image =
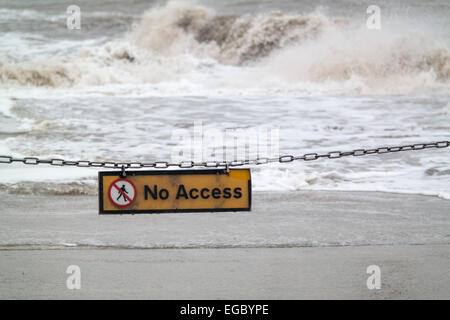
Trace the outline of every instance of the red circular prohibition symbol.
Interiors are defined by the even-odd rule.
[[[112,203],[116,206],[123,208],[123,207],[127,207],[133,204],[136,199],[137,193],[135,185],[130,181],[126,179],[118,179],[114,181],[113,181],[110,186],[108,191],[108,195],[111,202]],[[116,184],[121,181],[125,182],[128,184],[133,188],[134,194],[132,198],[127,195],[122,189],[124,185],[121,188]],[[111,194],[111,192],[114,187],[119,193],[119,198],[121,197],[129,203],[121,204],[117,202],[118,200],[113,198]]]

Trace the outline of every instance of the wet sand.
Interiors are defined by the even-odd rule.
[[[113,250],[18,250],[1,252],[0,279],[0,298],[5,299],[216,299],[450,299],[450,245],[419,245],[415,246],[370,246],[348,247],[281,248],[189,249]],[[81,290],[66,289],[67,266],[77,264],[81,270]],[[367,278],[366,269],[371,264],[379,265],[381,272],[381,289],[369,290],[366,285]]]
[[[180,214],[110,217],[104,218],[97,215],[96,198],[85,196],[39,196],[3,194],[3,211],[0,217],[1,239],[3,243],[0,247],[0,299],[95,299],[119,298],[130,299],[450,299],[450,201],[432,197],[396,194],[356,192],[298,192],[294,193],[255,193],[253,211],[249,213]],[[78,265],[81,269],[81,290],[66,289],[66,270],[69,265]],[[369,275],[365,272],[369,265],[379,265],[381,272],[381,290],[369,290],[365,284]],[[307,247],[302,244],[300,236],[329,245]],[[94,237],[106,244],[96,245],[83,244],[81,240]],[[73,240],[74,244],[57,244],[60,239]],[[158,238],[161,248],[147,246]],[[369,244],[358,245],[358,239]],[[136,242],[143,247],[127,245]],[[115,245],[107,245],[113,238]],[[183,234],[187,242],[183,247]],[[174,237],[181,241],[173,242]]]

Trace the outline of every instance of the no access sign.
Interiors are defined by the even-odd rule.
[[[121,214],[179,212],[228,211],[251,211],[251,178],[249,169],[232,169],[228,172],[223,169],[213,169],[211,170],[182,170],[160,171],[126,171],[126,178],[121,178],[119,171],[99,172],[99,214]]]

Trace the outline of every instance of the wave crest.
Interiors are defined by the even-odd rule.
[[[38,62],[9,63],[0,59],[0,82],[5,85],[63,87],[78,85],[135,84],[148,84],[165,86],[170,83],[176,88],[184,88],[182,94],[196,94],[200,87],[204,92],[229,91],[253,89],[260,93],[275,92],[302,93],[306,92],[331,93],[408,93],[418,91],[441,90],[448,94],[450,87],[450,51],[444,41],[440,41],[428,35],[401,29],[395,29],[386,24],[385,30],[371,31],[358,22],[336,17],[328,17],[318,12],[307,14],[287,14],[278,11],[254,15],[221,15],[208,8],[170,2],[165,6],[151,9],[143,14],[141,18],[121,40],[110,42],[102,46],[81,48],[75,56]]]

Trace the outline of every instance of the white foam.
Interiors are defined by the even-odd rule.
[[[258,191],[288,191],[311,190],[348,191],[374,191],[392,193],[416,194],[433,196],[437,196],[443,199],[450,200],[450,195],[448,185],[448,178],[444,177],[441,179],[425,179],[419,170],[400,170],[395,172],[375,171],[339,172],[335,171],[313,172],[307,173],[278,167],[274,168],[262,169],[252,173],[253,183],[253,190]]]
[[[8,117],[15,117],[13,113],[11,111],[12,105],[13,107],[13,102],[9,99],[4,98],[0,98],[0,113]]]
[[[81,179],[88,179],[95,180],[97,174],[97,170],[88,168],[68,167],[63,168],[46,165],[40,165],[39,169],[29,167],[22,164],[9,164],[7,168],[2,165],[1,169],[2,172],[0,182],[4,184],[16,184],[22,182],[43,182],[66,183],[75,182]]]
[[[110,94],[126,94],[130,86],[135,86],[134,95],[203,95],[294,94],[327,95],[437,93],[446,94],[450,92],[449,56],[448,40],[437,37],[432,30],[409,27],[411,21],[392,23],[384,22],[382,30],[374,33],[355,21],[349,21],[315,12],[306,15],[279,13],[275,12],[255,15],[246,15],[236,18],[221,16],[210,9],[170,1],[166,6],[153,8],[145,12],[129,33],[104,45],[104,39],[96,39],[70,42],[66,40],[31,46],[33,53],[40,57],[39,61],[23,61],[24,56],[16,57],[22,63],[14,63],[0,59],[0,80],[4,86],[14,91],[23,86],[65,88],[91,91],[93,86],[101,86],[103,92]],[[224,28],[223,21],[229,21],[229,36],[223,40],[219,31]],[[16,44],[18,48],[29,46],[28,39]],[[64,52],[66,57],[54,58],[55,52]],[[8,52],[28,52],[8,47]],[[77,47],[81,49],[76,53],[72,50]],[[217,34],[210,31],[217,29]]]

